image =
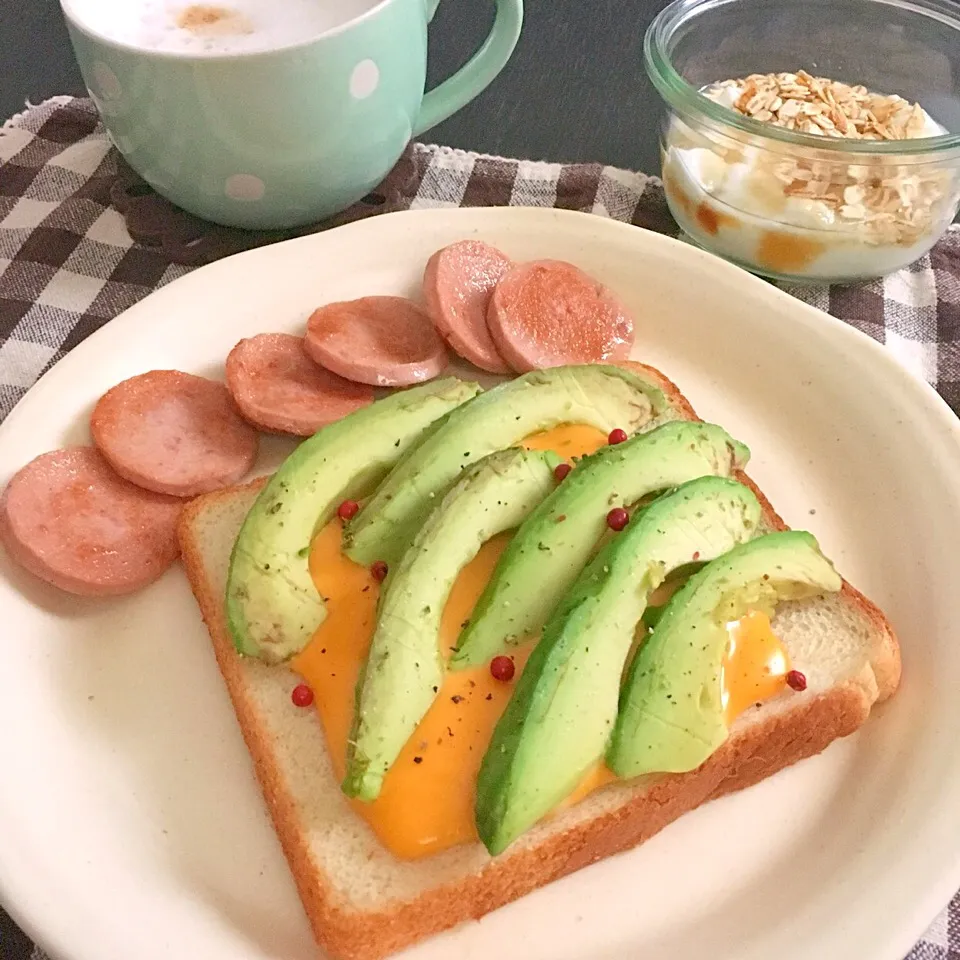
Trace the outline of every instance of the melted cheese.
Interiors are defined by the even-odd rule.
[[[753,705],[773,697],[782,692],[786,685],[786,676],[791,668],[787,652],[772,630],[769,618],[761,611],[751,611],[742,618],[728,625],[729,644],[721,671],[721,698],[728,727],[742,713]]]
[[[554,814],[573,806],[601,787],[617,779],[616,775],[601,761],[583,777],[580,783],[568,797],[555,809]]]
[[[380,796],[372,803],[350,801],[354,810],[366,820],[384,846],[401,859],[417,858],[477,839],[474,817],[475,787],[480,764],[494,728],[515,686],[494,680],[486,665],[473,669],[448,673],[435,701],[387,775]],[[318,533],[311,548],[310,572],[327,605],[327,617],[310,643],[291,663],[313,690],[337,777],[341,780],[345,772],[347,742],[352,726],[356,683],[372,639],[380,584],[368,572],[341,553],[342,524],[335,519]],[[448,656],[510,537],[505,533],[488,541],[456,580],[442,617],[439,641],[442,653]],[[764,697],[753,668],[765,655],[749,656],[755,636],[763,640],[762,630],[752,628],[739,634],[723,677],[729,686],[728,715]],[[588,426],[568,425],[526,438],[524,445],[531,449],[549,449],[566,459],[587,455],[607,442],[601,432]],[[599,764],[557,810],[564,809],[615,778],[605,765]],[[516,648],[514,657],[519,677],[533,642]],[[785,682],[780,678],[775,693]]]
[[[400,858],[415,858],[476,839],[473,812],[476,779],[483,753],[514,686],[495,681],[485,667],[449,673],[434,703],[386,777],[379,797],[373,803],[351,802],[357,813],[365,818],[383,844]],[[356,682],[372,640],[379,586],[369,572],[340,553],[342,524],[334,519],[314,539],[310,560],[311,573],[327,604],[327,617],[311,642],[292,664],[314,691],[337,777],[341,780],[345,772],[347,742],[352,725]],[[486,543],[472,562],[459,574],[441,619],[440,648],[448,654],[488,579],[509,537],[502,535]],[[518,648],[515,659],[519,669],[525,663],[529,648]]]
[[[530,450],[550,450],[566,460],[591,454],[607,443],[607,438],[601,431],[588,425],[568,424],[529,436],[520,444]]]

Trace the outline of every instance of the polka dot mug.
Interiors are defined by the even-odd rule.
[[[511,55],[522,27],[522,0],[498,0],[495,22],[483,46],[457,73],[426,94],[427,27],[439,0],[308,0],[228,0],[217,6],[168,0],[61,0],[83,79],[100,112],[110,138],[131,165],[157,192],[192,214],[224,225],[258,229],[295,227],[317,221],[352,205],[381,181],[397,161],[409,140],[453,114],[477,95],[496,77]]]

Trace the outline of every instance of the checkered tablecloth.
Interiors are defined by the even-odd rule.
[[[57,97],[11,120],[0,133],[0,415],[2,419],[44,371],[99,327],[164,284],[217,257],[295,234],[254,234],[214,227],[181,213],[156,195],[126,168],[110,144],[90,101]],[[413,144],[381,187],[345,213],[304,233],[387,211],[412,208],[493,205],[553,206],[593,212],[673,235],[678,230],[667,209],[658,179],[597,164],[567,165],[490,157]],[[880,281],[848,287],[784,287],[792,294],[848,322],[886,345],[908,369],[934,386],[956,413],[960,413],[960,228],[954,226],[926,258]],[[960,960],[960,893],[911,952],[907,960]],[[43,955],[0,910],[0,960],[47,960]]]

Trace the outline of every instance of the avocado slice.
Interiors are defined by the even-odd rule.
[[[632,371],[610,364],[557,367],[534,371],[493,388],[451,414],[447,421],[391,472],[373,498],[347,527],[344,550],[352,560],[366,565],[380,559],[393,564],[411,542],[436,498],[443,496],[463,469],[490,453],[513,445],[529,435],[565,423],[589,424],[605,431],[619,427],[630,433],[651,425],[655,418],[673,419],[677,416],[659,388]]]
[[[477,785],[476,819],[479,835],[492,854],[498,853],[571,794],[583,777],[603,758],[617,715],[619,689],[624,666],[649,597],[671,571],[687,567],[693,558],[711,560],[755,535],[763,515],[757,498],[747,487],[733,480],[709,476],[689,481],[635,514],[624,531],[611,539],[585,569],[546,626],[520,678],[483,759]]]
[[[607,763],[618,776],[631,777],[646,773],[691,771],[702,764],[727,737],[721,694],[720,672],[728,643],[727,624],[756,609],[772,615],[776,602],[839,591],[843,582],[810,533],[798,531],[768,533],[705,565],[669,602],[656,628],[642,646],[631,664],[622,690],[619,713],[607,755]]]
[[[536,634],[581,572],[607,530],[605,516],[612,506],[630,506],[654,491],[664,490],[696,477],[707,475],[727,476],[748,462],[749,450],[716,425],[698,422],[670,422],[619,444],[603,448],[580,462],[558,487],[524,522],[501,557],[462,634],[450,663],[452,669],[477,665],[504,651],[505,646]]]
[[[273,663],[287,659],[304,648],[326,615],[325,606],[314,585],[308,567],[309,546],[314,532],[327,523],[342,500],[363,498],[371,493],[408,448],[415,445],[436,420],[480,392],[480,385],[450,377],[396,393],[323,428],[304,442],[286,459],[260,493],[244,521],[231,554],[226,593],[227,622],[238,653]]]
[[[378,796],[384,777],[432,703],[443,680],[444,664],[438,641],[441,618],[451,589],[462,568],[476,556],[482,544],[498,533],[516,527],[555,486],[553,470],[560,461],[553,453],[511,448],[488,455],[471,467],[431,512],[413,542],[387,576],[378,606],[377,622],[365,668],[358,687],[355,727],[349,741],[344,793],[369,802]]]

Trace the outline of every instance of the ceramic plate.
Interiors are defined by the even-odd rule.
[[[721,423],[753,449],[750,471],[790,525],[812,530],[845,575],[886,610],[902,639],[905,675],[901,692],[855,736],[749,790],[690,813],[640,849],[596,865],[409,952],[409,959],[596,960],[643,956],[647,960],[787,960],[864,957],[899,960],[960,883],[960,726],[957,553],[960,542],[960,424],[931,389],[909,377],[876,343],[745,273],[679,242],[592,215],[537,209],[428,210],[389,215],[219,261],[165,287],[83,342],[41,380],[0,427],[0,483],[37,453],[86,440],[88,411],[102,392],[125,377],[163,366],[219,377],[226,353],[239,338],[268,330],[300,331],[316,304],[372,294],[416,294],[425,260],[440,246],[471,235],[490,241],[516,258],[570,259],[615,289],[638,320],[636,357],[659,367],[678,383],[704,418]],[[44,587],[0,558],[0,891],[17,920],[62,960],[267,960],[306,960],[317,956],[189,588],[179,567],[142,594],[114,602],[78,601]],[[260,469],[272,467],[290,444],[266,441]]]

